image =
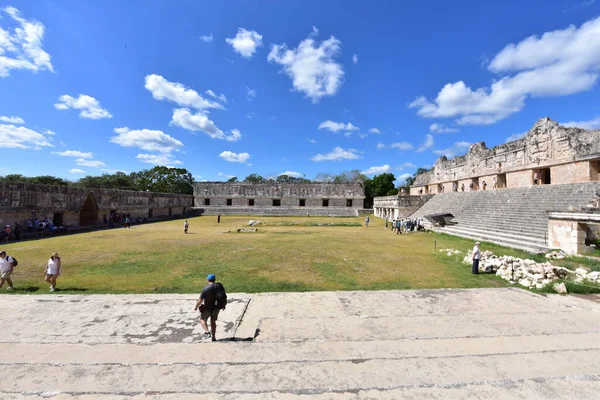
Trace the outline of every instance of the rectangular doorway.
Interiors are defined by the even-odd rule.
[[[590,180],[593,181],[600,181],[600,160],[594,160],[590,162]]]
[[[59,226],[63,225],[64,219],[63,212],[53,213],[53,223],[55,226]]]
[[[540,184],[547,185],[551,184],[551,172],[550,168],[544,168],[539,170],[540,177],[541,181]]]
[[[506,174],[498,174],[497,176],[497,180],[496,184],[497,188],[506,188],[507,183],[506,182]]]

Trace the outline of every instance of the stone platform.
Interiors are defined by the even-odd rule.
[[[197,399],[287,399],[462,398],[576,399],[598,398],[600,383],[600,297],[542,296],[518,289],[475,289],[471,290],[438,290],[302,293],[231,294],[229,307],[222,313],[218,326],[219,343],[201,342],[193,295],[84,295],[1,296],[0,333],[0,399]]]

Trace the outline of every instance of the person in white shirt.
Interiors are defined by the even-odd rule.
[[[56,280],[60,274],[61,264],[61,260],[57,252],[53,253],[48,261],[45,271],[45,281],[51,284],[50,288],[50,292],[54,292],[56,287]]]
[[[184,225],[184,233],[186,233],[187,234],[189,226],[188,222],[189,221],[185,220]]]
[[[472,253],[473,260],[472,273],[474,274],[478,274],[479,264],[480,259],[481,257],[481,253],[479,248],[480,244],[480,242],[476,242]]]
[[[7,290],[14,290],[13,283],[10,277],[13,271],[14,267],[14,259],[7,255],[5,251],[0,251],[0,289],[6,281],[8,284]]]

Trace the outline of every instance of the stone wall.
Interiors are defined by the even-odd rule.
[[[30,218],[47,218],[54,219],[55,214],[59,214],[64,223],[72,226],[89,225],[101,222],[103,215],[109,215],[111,211],[118,213],[129,213],[132,217],[151,218],[182,214],[190,210],[193,205],[193,196],[189,195],[98,189],[93,189],[20,183],[15,184],[1,183],[0,188],[0,224],[12,224],[18,222],[25,226],[26,220]],[[82,225],[82,212],[88,216]]]
[[[493,179],[501,180],[506,179],[506,187],[519,187],[533,185],[533,174],[537,171],[540,178],[544,175],[544,169],[550,169],[550,182],[543,183],[574,183],[598,180],[600,167],[600,130],[586,130],[578,128],[567,128],[548,118],[541,118],[523,138],[489,149],[483,141],[472,145],[467,154],[448,159],[444,156],[439,158],[431,170],[417,176],[410,193],[417,195],[421,189],[425,194],[438,192],[437,185],[443,183],[448,190],[448,183],[458,182],[460,187],[463,182],[467,188],[473,179],[486,180],[490,189],[493,185]]]
[[[391,196],[387,196],[375,197],[374,200],[373,210],[376,217],[391,219],[398,219],[407,218],[420,208],[434,196],[432,195],[413,196],[399,195],[395,195]]]
[[[242,211],[251,216],[258,209],[286,209],[293,210],[298,209],[301,215],[304,209],[351,209],[353,214],[358,210],[363,208],[365,195],[361,184],[337,184],[327,183],[293,184],[280,183],[264,184],[209,182],[196,182],[194,188],[194,202],[196,208],[202,208],[206,214],[218,208],[229,207]],[[263,215],[258,210],[256,215]]]

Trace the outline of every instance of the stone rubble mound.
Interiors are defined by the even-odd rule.
[[[263,223],[259,220],[249,220],[248,224],[249,226],[253,226],[262,224]]]
[[[557,251],[552,251],[546,254],[545,253],[545,258],[550,259],[565,259],[568,255],[564,252],[561,250]]]

